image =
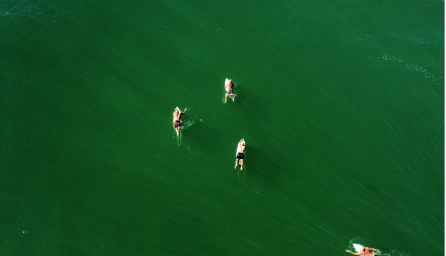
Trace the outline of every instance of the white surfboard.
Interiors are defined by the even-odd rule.
[[[355,248],[356,252],[362,252],[364,250],[364,246],[363,246],[359,244],[355,244],[354,242],[353,247]]]

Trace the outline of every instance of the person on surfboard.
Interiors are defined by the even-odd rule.
[[[177,136],[179,136],[179,132],[181,129],[181,122],[180,120],[182,116],[186,111],[187,110],[186,107],[182,113],[178,107],[177,106],[173,113],[173,126],[177,134]]]
[[[240,139],[242,140],[238,143],[237,151],[236,160],[234,169],[236,169],[240,160],[241,169],[239,170],[243,170],[244,162],[244,154],[246,146],[245,143],[244,139]]]
[[[234,85],[232,81],[232,79],[228,79],[226,78],[224,87],[225,87],[226,92],[225,97],[225,104],[227,101],[228,95],[233,101],[234,103],[236,95],[233,90]]]
[[[349,250],[346,250],[346,252],[348,252],[354,255],[358,255],[371,256],[375,256],[380,254],[380,251],[377,249],[367,247],[363,247],[363,250],[356,253],[353,252]],[[379,253],[377,254],[376,254],[370,251],[376,251]]]

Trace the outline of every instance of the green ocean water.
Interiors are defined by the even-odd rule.
[[[351,240],[359,239],[367,246],[377,248],[387,255],[444,255],[444,1],[436,1],[241,1],[105,1],[7,0],[0,3],[0,170],[0,255],[345,255]],[[236,144],[242,137],[247,141],[246,172],[234,170]],[[182,120],[185,128],[179,141],[172,127],[172,113],[176,106],[188,109]],[[234,102],[223,103],[225,78],[233,79],[238,96]]]

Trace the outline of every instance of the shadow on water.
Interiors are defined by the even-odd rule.
[[[216,149],[221,148],[222,144],[221,140],[215,139],[215,130],[213,130],[211,126],[195,114],[193,112],[187,116],[185,116],[184,123],[189,123],[186,129],[182,130],[182,136],[185,136],[182,143],[184,144],[199,145],[201,151],[206,152],[206,154],[216,152]]]
[[[245,88],[239,88],[238,95],[236,98],[236,102],[234,102],[240,104],[240,111],[244,114],[247,119],[256,119],[262,117],[261,113],[265,113],[266,108],[265,107],[264,99],[254,90],[252,90]]]
[[[266,183],[275,183],[281,179],[280,167],[278,163],[271,158],[267,151],[261,150],[254,146],[249,147],[249,144],[246,151],[245,163],[246,167],[246,174],[256,176],[257,178],[264,179]]]

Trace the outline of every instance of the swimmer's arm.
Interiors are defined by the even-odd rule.
[[[370,248],[368,249],[371,250],[372,250],[380,252],[378,249]]]
[[[180,119],[185,112],[186,112],[186,108],[180,115]]]
[[[349,250],[346,250],[346,252],[348,252],[354,255],[361,255],[359,253],[355,253]]]
[[[179,114],[179,118],[183,117],[182,116],[186,111],[186,109],[181,113]]]

